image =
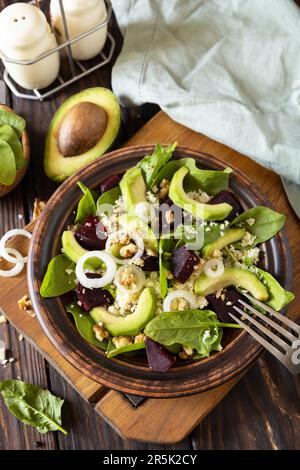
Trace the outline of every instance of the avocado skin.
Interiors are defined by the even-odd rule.
[[[135,206],[141,202],[146,202],[146,192],[147,188],[141,170],[136,166],[126,171],[122,178],[120,183],[120,187],[122,194],[125,208],[128,214],[135,215]]]
[[[189,169],[185,167],[181,167],[174,175],[171,181],[169,192],[169,197],[173,203],[190,213],[195,217],[205,220],[223,220],[229,215],[232,210],[232,206],[226,203],[216,204],[215,205],[209,204],[199,203],[188,197],[184,189],[183,184],[185,176],[189,173]]]
[[[44,160],[44,170],[47,176],[54,181],[61,182],[65,180],[81,168],[101,156],[110,149],[118,137],[121,125],[121,113],[120,106],[115,95],[108,89],[101,87],[93,87],[85,90],[72,96],[62,104],[53,117],[47,134],[45,147]],[[93,148],[81,155],[66,158],[61,155],[58,148],[58,134],[60,125],[63,119],[70,109],[81,102],[90,102],[100,106],[106,113],[108,118],[107,127],[101,139]]]
[[[195,293],[204,297],[215,293],[217,290],[231,286],[243,288],[252,294],[255,299],[265,302],[269,299],[269,294],[265,285],[250,271],[239,268],[225,268],[223,275],[213,278],[208,277],[203,273],[199,276],[195,283]]]
[[[135,312],[124,317],[122,316],[118,317],[109,313],[106,309],[99,307],[94,308],[90,313],[91,316],[96,323],[102,322],[106,330],[113,336],[134,336],[140,333],[154,316],[157,303],[157,297],[153,288],[145,288],[141,294]]]
[[[220,237],[212,243],[205,246],[202,250],[202,256],[206,258],[207,258],[213,255],[214,251],[218,249],[220,250],[225,247],[242,239],[245,234],[246,234],[246,230],[244,229],[229,229],[225,232],[224,236]]]

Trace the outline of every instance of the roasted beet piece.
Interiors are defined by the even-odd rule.
[[[192,251],[188,250],[184,245],[178,249],[173,251],[171,259],[171,270],[176,280],[182,283],[185,283],[192,273],[195,265],[197,265],[200,261],[199,257]]]
[[[150,339],[151,338],[146,337],[145,344],[148,362],[150,368],[155,371],[160,372],[166,372],[172,367],[176,360],[176,357],[166,349],[164,347]]]
[[[148,256],[145,252],[141,258],[144,262],[143,266],[141,266],[142,270],[149,272],[156,271],[158,271],[159,267],[159,261],[158,257],[152,256]]]
[[[220,296],[218,299],[215,295],[210,295],[206,297],[209,303],[209,307],[217,314],[219,321],[226,323],[234,323],[234,319],[230,318],[229,312],[240,318],[240,314],[232,307],[236,306],[242,308],[243,308],[239,302],[239,299],[243,300],[244,298],[240,293],[230,287],[225,293],[225,298],[223,301]]]
[[[216,204],[227,203],[233,207],[233,209],[230,214],[229,214],[225,220],[232,221],[240,214],[242,210],[241,206],[239,202],[233,194],[229,191],[222,191],[216,196],[210,200],[209,204]]]
[[[91,310],[92,308],[103,305],[111,305],[114,301],[113,296],[106,290],[100,289],[102,288],[96,289],[90,289],[86,288],[79,283],[78,282],[76,289],[76,293],[78,300],[81,304],[82,309],[87,312]],[[92,279],[101,277],[100,274],[94,273],[87,273],[86,276]]]
[[[84,248],[88,250],[103,250],[105,247],[107,237],[106,234],[105,229],[99,218],[96,216],[91,215],[85,220],[83,224],[78,227],[75,233],[75,238],[80,245]]]
[[[121,179],[118,175],[110,175],[100,184],[100,188],[101,194],[102,194],[117,186],[118,186],[119,183]]]

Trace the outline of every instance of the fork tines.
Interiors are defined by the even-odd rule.
[[[300,326],[276,311],[246,293],[242,294],[254,305],[262,308],[265,312],[270,314],[282,323],[286,327],[293,331],[292,332],[277,323],[268,316],[239,298],[239,302],[244,309],[237,306],[232,307],[241,315],[243,320],[229,313],[229,315],[253,337],[279,360],[294,374],[300,373]],[[251,312],[258,318],[275,330],[276,334],[269,328],[252,316],[248,314],[245,310]],[[268,340],[248,324],[243,321],[245,318],[269,339]],[[271,344],[272,340],[275,344]]]

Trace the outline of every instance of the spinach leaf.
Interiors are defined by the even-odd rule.
[[[154,182],[159,172],[171,158],[174,151],[178,143],[174,143],[174,144],[167,147],[166,148],[159,144],[157,144],[152,155],[147,155],[139,162],[137,166],[141,169],[143,176],[146,182],[148,188],[150,189],[154,186]]]
[[[16,178],[16,164],[14,154],[11,148],[7,142],[0,138],[0,184],[8,186],[13,184]]]
[[[14,113],[5,111],[6,110],[0,109],[0,125],[7,124],[11,126],[14,130],[19,138],[20,138],[25,129],[26,125],[26,121],[20,116],[19,116]]]
[[[0,139],[5,141],[8,143],[12,150],[14,154],[16,165],[16,170],[18,170],[24,167],[27,163],[25,159],[23,157],[23,152],[22,145],[17,135],[12,127],[8,125],[3,125],[1,126],[0,127]]]
[[[155,341],[165,346],[170,346],[176,343],[196,349],[197,353],[202,357],[207,357],[212,350],[220,350],[221,346],[220,343],[222,335],[221,328],[225,327],[240,328],[239,324],[234,324],[220,323],[215,313],[209,310],[185,310],[187,311],[170,312],[159,315],[149,322],[144,331],[146,335]]]
[[[26,425],[35,426],[40,433],[45,433],[49,431],[60,431],[67,436],[68,432],[62,427],[61,414],[61,409],[64,402],[63,400],[53,395],[47,390],[45,390],[35,385],[25,383],[19,380],[9,380],[0,382],[0,389],[6,405],[12,414]]]
[[[102,209],[101,211],[101,206],[105,205],[109,205],[113,206],[117,200],[118,200],[121,195],[121,191],[119,186],[116,187],[111,189],[100,196],[97,201],[97,214],[100,215],[103,211]]]
[[[265,284],[269,293],[269,300],[265,303],[272,308],[277,311],[279,311],[287,305],[294,300],[295,297],[293,293],[285,290],[273,276],[269,273],[259,268],[254,268],[257,270],[259,279]]]
[[[170,253],[174,247],[174,240],[171,238],[161,238],[159,242],[159,272],[160,286],[161,296],[163,300],[167,294],[168,290],[168,283],[166,275],[169,270],[170,272],[170,263],[166,256],[166,253]]]
[[[106,351],[107,357],[110,358],[116,357],[116,356],[121,354],[128,353],[145,349],[145,345],[143,341],[138,343],[134,343],[118,348],[116,348],[112,341],[113,340],[110,340]]]
[[[93,327],[95,323],[89,314],[83,312],[77,303],[72,303],[66,307],[67,312],[73,315],[76,327],[78,331],[82,338],[83,338],[88,342],[104,350],[106,349],[107,345],[106,341],[100,342],[102,341],[97,340],[93,331]]]
[[[40,294],[45,298],[56,297],[73,290],[76,286],[75,264],[71,261],[63,254],[59,254],[52,259],[49,264],[40,289]]]
[[[190,158],[181,159],[169,162],[160,170],[155,179],[153,185],[158,185],[162,179],[166,179],[170,181],[177,170],[184,166],[188,168],[190,172],[186,177],[184,181],[185,191],[192,191],[200,189],[212,196],[216,195],[222,191],[228,189],[229,179],[231,171],[229,168],[223,171],[207,170],[199,169],[196,165],[195,159]]]
[[[82,222],[89,216],[91,215],[95,215],[96,213],[96,206],[94,198],[92,193],[83,183],[79,182],[78,181],[78,185],[84,194],[78,205],[75,223]]]
[[[230,225],[233,226],[244,228],[253,235],[256,236],[255,240],[252,246],[262,243],[269,240],[279,232],[284,225],[286,219],[285,215],[279,213],[267,207],[261,206],[257,206],[241,214],[232,221]],[[255,219],[255,223],[253,225],[249,225],[246,221],[250,219]]]

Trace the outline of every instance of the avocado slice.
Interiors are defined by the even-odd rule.
[[[97,307],[91,310],[90,315],[96,323],[102,322],[106,330],[113,336],[133,336],[139,334],[153,317],[156,309],[157,298],[154,289],[150,288],[145,288],[141,294],[135,312],[124,317],[110,314],[104,307]]]
[[[150,249],[156,253],[158,252],[158,242],[157,238],[155,234],[149,226],[138,217],[131,215],[124,214],[119,217],[119,222],[121,226],[125,228],[128,233],[136,232],[138,234],[143,238],[145,247]]]
[[[146,192],[147,188],[142,173],[141,169],[137,167],[134,167],[126,171],[122,178],[120,182],[120,186],[124,202],[125,208],[128,214],[134,214],[134,211],[137,204],[141,202],[146,202]]]
[[[109,89],[98,87],[87,89],[79,93],[74,95],[64,102],[62,106],[56,112],[51,122],[46,139],[44,159],[44,167],[46,175],[55,181],[59,182],[63,181],[82,167],[101,156],[111,147],[118,135],[121,123],[121,116],[120,107],[116,97]],[[94,140],[96,135],[97,141]]]
[[[218,239],[211,243],[206,245],[202,250],[202,256],[205,258],[212,256],[215,250],[220,250],[225,247],[242,239],[245,234],[246,234],[246,230],[244,229],[229,229],[225,232],[224,236],[218,238]]]
[[[248,291],[255,298],[263,302],[267,301],[269,298],[269,294],[265,285],[250,271],[239,268],[225,268],[224,272],[221,276],[213,278],[206,276],[203,272],[195,282],[195,293],[205,297],[208,295],[213,294],[220,289],[231,286],[240,287]]]
[[[81,257],[85,255],[88,251],[83,248],[76,240],[73,232],[69,230],[70,231],[64,231],[62,235],[62,251],[69,259],[75,263],[77,263]],[[101,261],[96,258],[92,258],[88,260],[85,265],[89,268],[92,269],[99,269],[101,266]]]
[[[206,204],[197,202],[191,198],[187,196],[183,185],[185,176],[189,173],[189,169],[183,166],[175,173],[171,181],[169,192],[169,197],[172,201],[172,202],[186,211],[192,214],[193,216],[203,220],[223,220],[229,215],[232,210],[232,206],[226,203],[216,204]]]

